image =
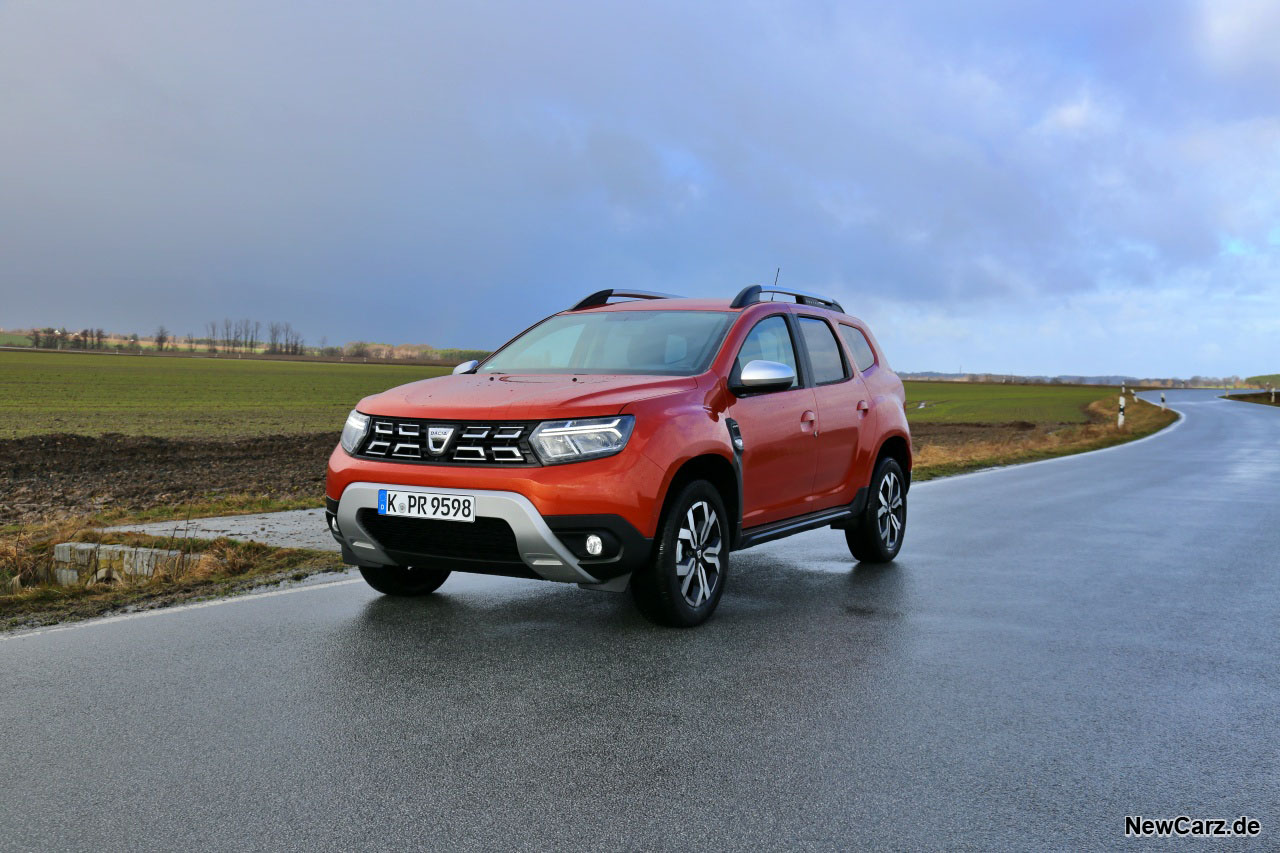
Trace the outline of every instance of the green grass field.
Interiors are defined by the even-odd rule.
[[[1247,379],[1248,382],[1268,387],[1280,387],[1280,374],[1270,374],[1251,377]]]
[[[77,355],[0,352],[0,439],[58,432],[97,435],[111,432],[168,437],[210,437],[340,431],[345,415],[361,397],[404,383],[449,372],[444,367],[315,363],[226,359],[170,358],[123,355]]]
[[[31,340],[28,336],[5,332],[0,332],[0,346],[30,346]]]
[[[907,396],[907,414],[910,423],[1005,423],[1019,421],[1038,423],[1082,423],[1088,420],[1085,409],[1088,404],[1111,395],[1118,397],[1119,389],[1100,386],[1020,385],[909,381],[904,383]],[[925,409],[917,408],[922,401],[926,403]]]

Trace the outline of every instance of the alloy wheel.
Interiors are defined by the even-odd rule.
[[[697,501],[690,506],[677,535],[675,562],[676,573],[681,582],[681,592],[688,605],[697,608],[711,598],[721,575],[721,562],[720,558],[723,541],[720,519],[708,501]]]
[[[877,525],[880,538],[888,551],[893,553],[900,540],[905,519],[905,503],[903,498],[901,481],[895,472],[889,471],[882,480],[878,492],[879,506],[877,512]]]

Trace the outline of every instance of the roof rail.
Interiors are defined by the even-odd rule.
[[[573,306],[570,310],[578,310],[605,305],[610,298],[619,297],[642,299],[652,299],[681,298],[674,294],[640,290],[606,289],[592,293]]]
[[[760,296],[765,293],[788,295],[794,297],[796,303],[806,305],[828,308],[843,313],[843,308],[836,300],[806,291],[772,286],[750,285],[739,292],[732,302],[730,307],[735,309],[763,301]]]

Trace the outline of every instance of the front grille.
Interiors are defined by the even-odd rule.
[[[540,464],[527,439],[537,423],[505,422],[436,421],[372,416],[368,434],[356,454],[365,458],[448,465],[492,465],[506,467],[526,467]]]
[[[357,511],[357,522],[385,550],[419,558],[440,558],[523,564],[513,530],[504,519],[489,517],[477,517],[471,523],[379,515],[375,509],[366,508]]]

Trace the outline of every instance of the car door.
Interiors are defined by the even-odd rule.
[[[812,434],[817,415],[813,390],[807,386],[798,357],[792,321],[785,313],[776,313],[759,320],[743,340],[729,379],[732,389],[743,366],[754,360],[773,361],[789,365],[796,374],[796,380],[789,389],[759,393],[735,392],[735,401],[728,407],[727,416],[736,421],[743,443],[741,458],[743,495],[743,528],[752,527],[803,513],[812,487],[816,463]]]
[[[865,485],[857,476],[859,443],[868,407],[866,391],[827,320],[819,316],[799,315],[796,319],[803,348],[803,355],[813,386],[818,416],[815,432],[816,458],[815,481],[811,492],[810,509],[816,510],[851,502],[858,487]]]

